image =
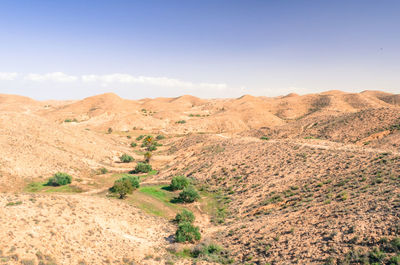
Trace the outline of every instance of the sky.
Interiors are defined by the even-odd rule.
[[[124,0],[47,0],[0,0],[0,93],[25,95],[39,100],[52,99],[77,99],[108,92],[113,92],[125,98],[137,99],[148,97],[173,97],[188,94],[204,98],[229,97],[238,97],[245,94],[270,97],[292,93],[304,94],[336,89],[351,92],[359,92],[365,90],[380,90],[400,94],[400,0],[241,0],[148,0],[144,1]]]

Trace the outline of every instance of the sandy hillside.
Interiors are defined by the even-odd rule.
[[[291,94],[273,98],[247,95],[238,98],[202,99],[187,95],[175,98],[128,100],[111,93],[70,101],[39,101],[16,95],[0,95],[0,230],[0,264],[91,264],[322,264],[389,264],[399,256],[400,154],[400,95],[377,91],[354,93],[328,91],[323,93],[303,95]],[[145,135],[152,135],[157,143],[150,159],[152,170],[146,173],[135,173],[140,180],[140,187],[121,200],[108,191],[114,181],[131,172],[139,162],[143,162],[146,149],[142,145]],[[171,221],[183,208],[194,212],[202,239],[191,244],[175,242],[176,223]],[[172,176],[187,176],[201,195],[195,203],[180,204],[173,201],[180,191],[172,191],[167,188]],[[47,179],[59,171],[72,175],[72,184],[58,187],[45,186]],[[119,157],[126,152],[135,160],[123,164]],[[205,254],[204,248],[219,245]],[[201,256],[192,254],[202,250]]]

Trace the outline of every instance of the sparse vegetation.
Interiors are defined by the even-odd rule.
[[[9,202],[5,205],[8,206],[15,206],[23,204],[22,203],[22,201],[18,201],[14,202]]]
[[[195,258],[201,259],[206,261],[219,263],[222,264],[230,264],[234,262],[234,260],[229,257],[229,252],[225,250],[224,249],[224,248],[214,243],[203,243],[194,247],[194,248],[191,252],[191,256]]]
[[[197,245],[191,249],[187,248],[184,248],[180,251],[176,251],[178,250],[171,248],[167,250],[178,257],[185,258],[189,258],[194,259],[195,264],[197,260],[202,260],[214,263],[223,264],[231,264],[235,261],[229,257],[229,252],[222,247],[214,243],[203,242]]]
[[[185,124],[186,122],[186,120],[180,120],[175,122],[178,124]]]
[[[0,219],[3,229],[4,244],[0,250],[0,263],[30,263],[25,258],[34,258],[35,264],[55,264],[56,260],[47,259],[46,255],[32,257],[37,250],[48,251],[37,245],[40,240],[51,248],[51,253],[68,253],[57,257],[57,263],[83,263],[92,262],[100,264],[159,263],[232,263],[232,256],[237,264],[322,264],[327,256],[326,264],[372,264],[391,265],[400,263],[399,214],[400,197],[398,193],[400,176],[399,133],[396,126],[399,122],[398,106],[381,105],[373,96],[390,97],[389,93],[367,92],[365,100],[359,104],[364,95],[333,92],[321,95],[302,96],[298,103],[296,96],[268,99],[273,107],[271,123],[263,114],[270,104],[262,104],[263,98],[246,97],[233,107],[238,100],[196,100],[194,109],[182,99],[182,109],[161,110],[175,101],[159,106],[140,101],[143,107],[158,106],[159,114],[152,118],[152,111],[141,112],[133,102],[123,101],[132,107],[124,109],[141,117],[133,131],[126,129],[133,126],[131,118],[123,112],[103,123],[101,113],[112,104],[104,104],[97,113],[86,113],[88,109],[97,107],[89,104],[83,113],[66,108],[53,107],[49,110],[32,111],[28,116],[32,119],[26,127],[15,123],[27,113],[21,113],[14,119],[3,119],[3,163],[0,169],[3,192],[0,197],[3,208]],[[74,178],[69,183],[49,185],[47,172],[55,169],[66,169]],[[66,114],[82,118],[82,124],[62,124]],[[76,252],[76,247],[106,253],[95,258],[82,256],[90,252]],[[124,241],[144,241],[132,252]],[[44,227],[41,231],[28,231],[20,234],[19,227]],[[50,119],[36,121],[34,117],[48,111]],[[30,137],[15,138],[13,130],[21,133],[30,132]],[[175,120],[186,117],[190,126],[175,124]],[[54,192],[73,193],[84,191],[84,195],[48,194]],[[53,244],[54,237],[67,238],[66,242]],[[199,118],[195,113],[210,113],[211,118]],[[171,239],[184,244],[170,242],[172,224],[176,226]],[[136,162],[123,165],[118,161],[129,162],[135,156]],[[173,250],[166,254],[163,250],[166,244]],[[112,135],[107,135],[107,128],[113,126]],[[65,231],[75,231],[71,236],[65,236]],[[128,169],[137,174],[124,174]],[[229,111],[221,113],[222,105]],[[22,193],[17,193],[27,181]],[[34,127],[37,122],[40,126],[39,131]],[[364,113],[359,108],[368,108]],[[52,119],[57,122],[52,128]],[[327,103],[329,107],[320,109]]]

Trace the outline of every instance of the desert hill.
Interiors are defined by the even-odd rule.
[[[330,91],[324,93],[299,96],[294,94],[283,97],[270,98],[264,97],[255,97],[247,95],[234,99],[201,99],[187,95],[176,98],[162,98],[135,100],[125,100],[112,93],[95,96],[76,101],[56,104],[36,112],[40,116],[46,117],[54,121],[60,122],[69,119],[79,122],[78,126],[100,130],[111,128],[120,131],[131,130],[135,128],[150,130],[160,129],[171,133],[196,132],[236,132],[263,127],[273,127],[283,125],[310,116],[339,115],[345,113],[350,113],[373,109],[386,108],[398,108],[400,95],[371,91],[365,91],[361,93],[347,93],[339,91]],[[24,105],[37,107],[40,103],[36,101],[25,99]],[[4,103],[2,107],[5,111],[8,106],[15,109],[15,100],[13,104]],[[185,121],[185,126],[176,126],[178,121]]]
[[[0,230],[0,264],[144,264],[357,264],[368,263],[389,264],[399,256],[400,154],[400,95],[376,91],[353,93],[328,91],[323,93],[303,95],[292,94],[278,97],[255,97],[247,94],[239,98],[202,99],[188,95],[175,98],[128,100],[111,93],[70,101],[39,101],[16,95],[0,95]],[[202,238],[191,243],[176,243],[174,216],[184,208],[193,212]],[[180,192],[168,188],[172,176],[185,175],[198,191],[200,198],[192,203],[174,203]],[[134,174],[140,181],[140,186],[122,200],[109,191],[115,180]],[[149,159],[152,169],[143,173],[131,171],[140,163],[145,162],[146,147],[143,141],[147,135],[153,136],[156,143]],[[72,175],[71,184],[53,187],[46,184],[49,178],[58,171]],[[122,162],[122,153],[131,156],[133,161]]]
[[[267,261],[273,264],[322,264],[329,259],[342,259],[355,248],[368,249],[369,245],[378,246],[381,238],[392,238],[399,234],[398,225],[400,220],[398,214],[400,185],[399,178],[400,152],[388,153],[378,150],[323,141],[307,140],[263,140],[251,138],[224,138],[205,135],[194,135],[182,141],[174,143],[179,151],[176,155],[181,158],[171,163],[165,176],[184,174],[193,177],[203,189],[210,190],[222,197],[225,219],[224,226],[220,231],[219,238],[239,259],[243,263],[250,261],[256,264],[263,264]]]

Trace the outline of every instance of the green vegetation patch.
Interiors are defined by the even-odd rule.
[[[148,173],[152,171],[153,170],[151,165],[146,163],[142,163],[141,162],[137,163],[137,164],[135,168],[131,173]]]
[[[197,260],[202,260],[215,263],[224,264],[231,264],[235,261],[228,256],[230,256],[229,252],[222,247],[216,244],[212,243],[209,244],[205,243],[201,243],[192,248],[184,248],[178,252],[174,249],[168,249],[168,251],[174,255],[179,258],[183,258]]]
[[[169,188],[174,191],[175,190],[182,190],[190,185],[190,179],[184,176],[174,176],[171,181]]]
[[[162,201],[166,203],[170,203],[170,201],[173,197],[173,193],[169,192],[166,189],[165,191],[165,186],[159,185],[155,186],[145,186],[140,188],[139,191],[140,192]],[[173,205],[172,202],[171,205]]]
[[[76,186],[71,185],[55,186],[48,186],[47,183],[43,182],[32,182],[27,185],[24,190],[26,192],[51,192],[70,193],[78,193],[82,192],[82,189]]]
[[[174,217],[183,207],[172,203],[171,202],[175,194],[172,192],[168,191],[167,186],[161,185],[153,185],[149,186],[142,186],[137,190],[133,192],[132,196],[129,197],[129,202],[148,213],[169,219]]]
[[[192,243],[201,239],[201,235],[199,229],[199,227],[195,226],[191,223],[187,222],[182,222],[178,224],[178,228],[175,234],[175,240],[178,242],[190,242]]]
[[[54,174],[53,177],[49,178],[49,179],[46,185],[51,186],[60,186],[70,184],[72,180],[72,177],[66,173],[62,172],[58,172]]]

